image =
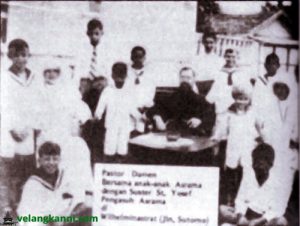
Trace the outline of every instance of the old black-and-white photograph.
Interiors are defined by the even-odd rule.
[[[298,123],[299,47],[299,2],[290,0],[256,1],[228,1],[201,0],[197,1],[1,1],[1,80],[0,212],[1,225],[40,225],[63,226],[71,225],[116,226],[219,226],[299,226],[299,176],[298,165],[299,143]]]

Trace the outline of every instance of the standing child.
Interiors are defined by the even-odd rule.
[[[140,113],[145,115],[147,109],[153,106],[154,102],[153,102],[155,94],[156,89],[152,76],[151,71],[148,66],[145,65],[146,56],[146,52],[144,48],[140,46],[135,46],[131,52],[131,57],[132,63],[129,69],[129,81],[130,85],[132,85],[135,92],[136,102],[136,106]],[[140,120],[132,120],[133,126],[133,130],[132,134],[137,135],[143,133],[145,130],[145,123],[142,119]]]
[[[228,202],[232,204],[236,192],[238,187],[239,181],[239,167],[248,168],[246,167],[251,167],[251,152],[256,145],[256,140],[259,134],[256,128],[256,118],[254,112],[251,107],[251,92],[252,87],[250,86],[241,88],[234,87],[232,93],[233,98],[235,102],[229,109],[226,115],[226,120],[224,120],[223,125],[219,124],[215,131],[215,133],[212,138],[213,139],[219,140],[225,135],[227,138],[227,142],[225,164],[226,184],[228,185],[226,186],[228,193]]]
[[[98,103],[95,114],[96,117],[101,118],[105,110],[106,112],[105,125],[106,131],[104,145],[104,154],[109,161],[109,157],[111,157],[116,155],[125,156],[128,154],[128,144],[131,127],[130,117],[139,118],[140,114],[137,110],[134,101],[134,94],[130,88],[125,84],[127,77],[127,68],[126,63],[118,62],[113,65],[112,70],[112,78],[114,81],[114,85],[111,87],[106,87],[103,91]]]
[[[215,104],[216,118],[216,127],[223,121],[228,108],[234,103],[232,96],[232,88],[234,83],[237,83],[236,79],[232,76],[238,71],[237,62],[236,64],[237,52],[232,49],[226,49],[224,56],[225,60],[225,64],[219,73],[214,82],[209,92],[206,97],[207,101],[212,104]]]
[[[80,90],[85,92],[82,93],[83,100],[87,103],[91,110],[94,110],[95,106],[99,99],[99,95],[94,95],[94,83],[99,83],[98,78],[101,78],[102,87],[106,86],[108,81],[107,82],[108,71],[107,69],[110,65],[110,60],[109,60],[112,50],[106,51],[110,48],[104,48],[107,43],[103,43],[104,27],[101,21],[97,19],[91,19],[87,24],[87,29],[86,34],[88,38],[89,43],[86,43],[86,46],[83,48],[78,48],[77,51],[78,56],[76,70],[76,82],[80,82],[79,86],[82,88],[87,80],[90,85],[85,87],[85,89]]]
[[[19,199],[20,193],[24,183],[30,175],[35,166],[34,145],[34,131],[37,127],[36,120],[37,122],[38,111],[40,107],[39,94],[39,88],[38,83],[33,73],[28,69],[27,64],[29,57],[29,46],[23,39],[15,39],[9,43],[8,50],[8,56],[12,63],[9,69],[1,77],[1,106],[2,110],[1,115],[1,158],[5,163],[6,177],[9,177],[9,184],[8,186],[11,197],[10,203],[5,204],[13,208],[17,203]]]
[[[276,124],[273,124],[273,114],[271,115],[269,114],[270,110],[274,107],[274,103],[275,99],[273,93],[272,86],[272,82],[278,75],[278,71],[280,64],[279,57],[275,53],[271,53],[266,57],[264,67],[265,65],[266,73],[262,76],[258,76],[255,83],[252,101],[254,110],[256,111],[260,122],[261,122],[260,129],[263,130],[266,135],[265,142],[272,143],[272,132],[275,131],[273,127]]]
[[[203,33],[202,42],[203,46],[202,50],[196,58],[196,62],[194,63],[196,67],[198,77],[195,79],[199,81],[208,80],[213,80],[217,79],[215,77],[224,65],[224,59],[216,54],[216,49],[217,37],[215,33],[213,32],[208,32],[210,31]]]

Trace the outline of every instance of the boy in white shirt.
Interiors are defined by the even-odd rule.
[[[85,141],[80,137],[81,133],[80,129],[76,123],[72,123],[70,128],[68,128],[71,134],[66,134],[57,130],[48,131],[40,136],[39,141],[39,145],[49,141],[54,142],[60,146],[61,152],[61,160],[60,165],[68,175],[74,175],[68,180],[74,184],[74,189],[78,188],[81,192],[81,197],[86,200],[86,204],[89,204],[93,201],[91,200],[93,193],[93,178],[91,162],[90,151]],[[76,167],[73,165],[76,164]]]
[[[216,124],[222,118],[222,114],[224,114],[234,101],[231,94],[233,85],[235,81],[240,78],[237,78],[237,79],[233,78],[234,73],[239,70],[238,69],[236,61],[237,56],[237,52],[232,49],[226,49],[224,56],[226,63],[218,74],[218,77],[215,78],[215,81],[206,97],[206,100],[210,103],[215,105],[216,112],[217,116],[217,120]]]
[[[112,51],[108,46],[107,48],[107,43],[103,43],[104,27],[101,21],[97,19],[91,19],[87,24],[87,31],[86,33],[89,41],[84,48],[78,49],[79,50],[77,54],[78,56],[76,68],[76,77],[75,81],[78,88],[78,83],[82,92],[82,96],[84,101],[88,104],[93,113],[95,106],[99,99],[100,93],[96,94],[95,86],[100,83],[101,91],[108,83],[108,79],[109,69],[111,65]],[[88,80],[89,86],[84,86]],[[85,89],[82,88],[85,87]]]
[[[77,54],[78,56],[76,68],[77,79],[83,78],[88,78],[92,81],[95,78],[101,76],[107,76],[108,71],[107,68],[108,67],[107,63],[107,55],[111,54],[108,52],[103,52],[102,48],[103,44],[104,27],[101,21],[97,19],[91,19],[87,24],[87,29],[86,34],[88,38],[89,44],[83,48],[77,50],[79,51]]]
[[[294,170],[291,167],[291,162],[283,162],[282,168],[272,169],[275,168],[274,164],[275,154],[274,150],[269,144],[262,143],[255,148],[252,153],[252,168],[243,169],[243,177],[235,203],[235,207],[221,206],[220,209],[221,221],[233,224],[242,225],[246,225],[261,226],[259,225],[277,226],[288,225],[286,220],[283,215],[284,215],[291,189],[291,183],[286,181],[285,177],[291,178],[290,175],[293,175]]]
[[[38,150],[39,156],[38,161],[40,166],[28,180],[25,184],[20,203],[17,210],[18,215],[24,216],[29,214],[37,216],[46,216],[50,214],[53,216],[75,216],[83,212],[91,212],[89,207],[86,206],[80,194],[80,187],[74,185],[71,179],[77,175],[72,175],[60,167],[61,155],[61,150],[58,144],[50,142],[44,142]],[[41,221],[35,225],[43,224]],[[33,225],[31,221],[28,225]]]
[[[261,130],[264,130],[267,135],[265,138],[265,142],[272,143],[271,138],[272,140],[272,131],[274,131],[273,124],[273,115],[268,114],[274,105],[274,98],[272,86],[272,82],[278,75],[278,70],[280,66],[279,57],[275,53],[271,53],[266,57],[264,67],[265,65],[266,73],[264,76],[258,76],[255,83],[253,95],[253,107],[257,113],[259,117]]]
[[[131,52],[131,57],[132,63],[129,69],[129,74],[128,79],[130,84],[133,88],[135,92],[136,102],[136,106],[138,110],[141,114],[146,115],[146,111],[153,106],[154,102],[153,103],[156,89],[152,76],[154,76],[144,63],[146,59],[146,51],[143,47],[139,46],[135,46]],[[132,120],[133,125],[133,129],[132,134],[137,135],[145,132],[145,120]]]
[[[202,37],[203,51],[202,50],[196,58],[195,67],[196,69],[197,67],[197,76],[199,76],[195,79],[198,81],[209,80],[215,80],[218,73],[224,65],[224,59],[223,59],[216,54],[216,46],[217,38],[215,33],[211,32],[205,32]]]
[[[40,87],[37,79],[31,71],[27,68],[27,64],[29,57],[29,46],[23,39],[15,39],[8,44],[8,56],[12,63],[11,67],[7,71],[7,72],[1,75],[1,148],[0,155],[5,165],[6,177],[10,177],[7,185],[10,195],[6,195],[11,203],[6,203],[7,208],[14,208],[18,201],[22,187],[24,183],[32,172],[35,167],[34,146],[34,130],[39,128],[38,119],[41,101],[40,100]]]
[[[142,116],[138,111],[136,107],[134,96],[135,94],[130,87],[125,84],[127,79],[127,68],[126,63],[118,62],[113,65],[112,70],[112,78],[114,81],[114,85],[111,87],[106,87],[103,91],[98,103],[95,114],[96,117],[101,119],[106,110],[105,125],[106,131],[104,145],[104,156],[109,160],[112,156],[118,155],[123,157],[128,154],[128,144],[131,128],[131,116],[137,119]]]
[[[256,81],[254,90],[254,94],[253,98],[254,98],[253,102],[254,106],[259,104],[261,103],[260,98],[261,98],[265,97],[262,95],[269,95],[272,90],[270,85],[273,78],[275,77],[280,66],[279,58],[275,53],[271,53],[266,57],[264,67],[265,65],[266,73],[264,76],[258,76],[257,80]]]

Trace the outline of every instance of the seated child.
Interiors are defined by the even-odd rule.
[[[68,180],[73,183],[74,189],[77,188],[80,190],[82,199],[86,200],[86,205],[91,205],[93,192],[93,176],[92,171],[90,151],[85,141],[80,137],[81,131],[75,121],[69,129],[71,134],[65,134],[61,133],[57,130],[48,131],[47,133],[42,133],[38,140],[38,145],[49,141],[54,142],[60,146],[61,152],[61,160],[60,165],[68,175],[76,175]],[[76,164],[76,167],[73,165]]]
[[[95,116],[101,119],[105,110],[106,112],[105,125],[106,131],[104,145],[104,154],[107,158],[107,156],[112,156],[119,155],[124,156],[128,154],[128,144],[131,127],[130,117],[138,118],[142,116],[141,115],[136,108],[134,101],[134,94],[131,89],[126,86],[125,84],[127,77],[127,68],[126,63],[118,62],[113,65],[112,70],[112,78],[114,81],[114,85],[111,87],[106,87],[103,91],[98,103],[95,114]]]
[[[274,170],[274,165],[275,153],[273,148],[268,144],[262,143],[255,148],[252,153],[252,167],[248,168],[244,168],[242,180],[235,203],[235,207],[221,206],[220,209],[221,221],[233,224],[242,225],[254,225],[258,226],[266,225],[270,226],[287,225],[287,221],[283,216],[286,209],[288,198],[290,194],[290,187],[288,190],[289,195],[285,191],[290,185],[290,183],[286,186],[285,176],[291,177],[289,176],[292,172],[290,167],[284,162],[283,167]]]
[[[50,142],[44,142],[38,150],[39,155],[38,160],[40,166],[28,180],[25,184],[20,203],[17,210],[18,215],[22,215],[24,216],[29,214],[37,216],[45,216],[50,214],[54,216],[68,216],[72,215],[75,216],[80,213],[75,214],[74,209],[79,210],[79,212],[88,212],[88,207],[85,206],[84,201],[79,193],[79,189],[69,180],[76,175],[70,175],[60,167],[61,157],[61,150],[58,144]],[[27,224],[32,224],[31,222]]]

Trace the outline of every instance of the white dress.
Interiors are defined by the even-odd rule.
[[[224,133],[227,137],[227,143],[226,154],[225,165],[231,168],[235,168],[239,165],[244,167],[251,166],[251,154],[253,150],[256,146],[256,142],[255,140],[259,135],[256,129],[256,119],[255,114],[251,108],[248,111],[239,113],[238,112],[228,111],[224,123],[219,125],[216,129],[214,137],[215,136],[219,138],[224,137]]]

